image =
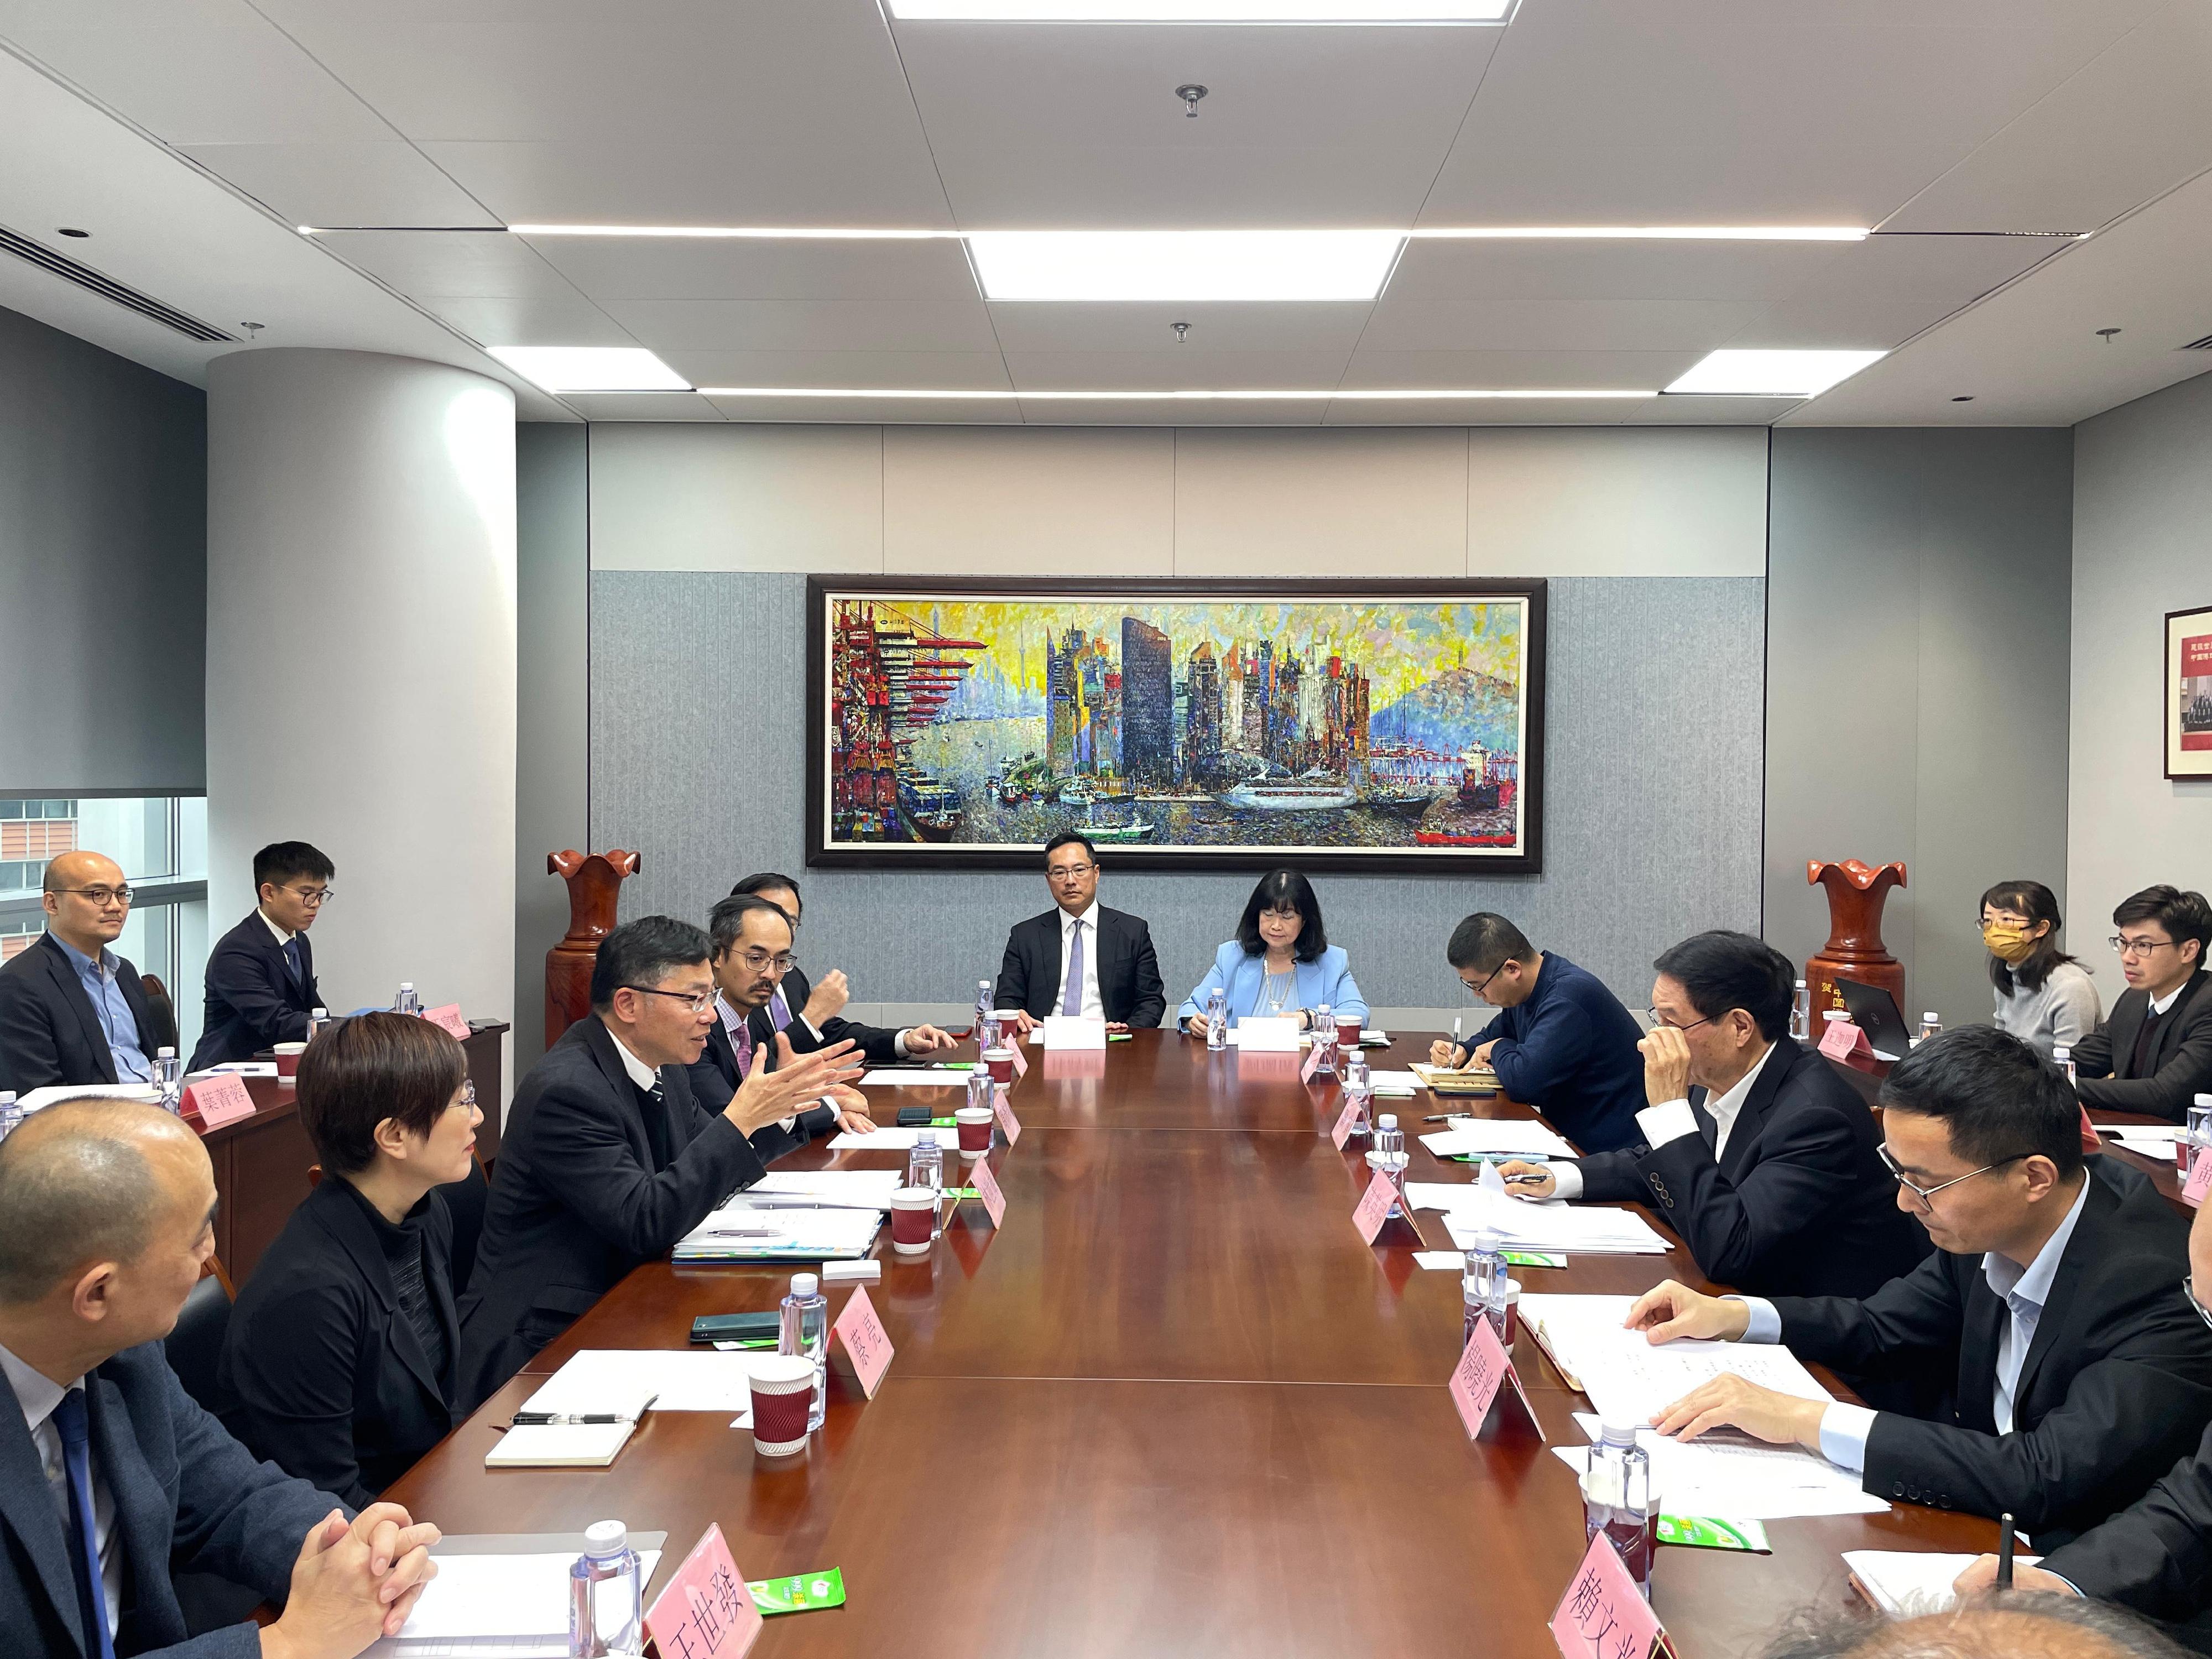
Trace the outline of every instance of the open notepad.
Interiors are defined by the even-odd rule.
[[[867,1253],[882,1225],[888,1196],[880,1206],[856,1193],[846,1192],[828,1201],[811,1200],[805,1194],[766,1194],[756,1201],[743,1194],[710,1215],[675,1245],[671,1255],[676,1264],[780,1261],[812,1261],[858,1257]],[[897,1180],[896,1171],[879,1172]]]
[[[449,1536],[431,1547],[439,1573],[428,1585],[398,1636],[380,1639],[366,1650],[369,1659],[563,1659],[568,1652],[568,1570],[585,1546],[582,1534]],[[665,1546],[665,1532],[630,1532],[629,1543],[640,1555],[643,1583],[649,1587]]]
[[[1648,1422],[1680,1397],[1717,1376],[1734,1373],[1761,1386],[1801,1398],[1824,1401],[1834,1399],[1787,1348],[1778,1345],[1685,1340],[1655,1346],[1641,1333],[1622,1328],[1634,1297],[1624,1296],[1527,1294],[1521,1298],[1519,1315],[1562,1372],[1592,1401],[1601,1416],[1617,1421]]]
[[[1797,1447],[1753,1445],[1733,1442],[1680,1442],[1645,1428],[1638,1431],[1638,1443],[1650,1460],[1653,1482],[1668,1514],[1761,1521],[1803,1516],[1888,1512],[1890,1504],[1863,1491],[1860,1475]],[[1586,1466],[1589,1446],[1558,1446],[1552,1449],[1579,1474]],[[1601,1419],[1593,1413],[1577,1413],[1573,1419],[1587,1437],[1597,1438]]]
[[[1543,1252],[1622,1254],[1665,1254],[1668,1243],[1632,1209],[1608,1206],[1570,1205],[1556,1200],[1530,1201],[1479,1184],[1411,1182],[1405,1187],[1408,1200],[1418,1209],[1442,1210],[1455,1243],[1463,1249],[1469,1247],[1476,1231],[1486,1227],[1497,1232],[1506,1248]]]
[[[1953,1586],[1957,1576],[1978,1558],[1970,1554],[1915,1552],[1856,1551],[1842,1553],[1855,1584],[1870,1602],[1894,1618],[1947,1611],[1956,1603]],[[2015,1565],[2033,1565],[2042,1558],[2018,1553]]]
[[[1576,1157],[1573,1146],[1546,1125],[1537,1121],[1455,1117],[1445,1130],[1421,1134],[1421,1143],[1434,1155],[1439,1158],[1471,1154],[1494,1154],[1539,1158]]]

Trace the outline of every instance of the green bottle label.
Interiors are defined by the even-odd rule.
[[[840,1568],[748,1583],[747,1588],[760,1612],[766,1616],[841,1606],[847,1601]]]
[[[1771,1548],[1763,1524],[1755,1521],[1729,1521],[1713,1517],[1662,1516],[1657,1521],[1656,1535],[1659,1543],[1714,1549],[1770,1553]]]

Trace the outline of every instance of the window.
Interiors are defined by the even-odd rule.
[[[46,864],[53,857],[77,849],[101,852],[119,864],[136,894],[128,921],[112,949],[162,982],[172,998],[179,1030],[179,1053],[187,1059],[200,1034],[204,964],[208,949],[206,804],[204,797],[0,798],[0,961],[31,946],[46,927],[40,896]]]

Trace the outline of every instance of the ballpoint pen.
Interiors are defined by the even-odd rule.
[[[535,1413],[519,1411],[514,1414],[513,1422],[515,1426],[567,1425],[599,1425],[634,1423],[638,1419],[631,1416],[617,1413]]]
[[[2001,1516],[1995,1589],[2011,1589],[2014,1584],[2014,1523],[2013,1516],[2008,1512]]]

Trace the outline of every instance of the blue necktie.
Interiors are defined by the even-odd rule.
[[[295,983],[304,995],[306,988],[306,977],[302,963],[299,940],[296,935],[285,942],[282,948],[289,964]]]
[[[84,1389],[70,1389],[53,1411],[52,1419],[61,1439],[70,1490],[73,1564],[82,1626],[88,1636],[85,1652],[94,1659],[115,1659],[112,1638],[107,1621],[98,1547],[95,1511],[89,1463],[88,1414]]]
[[[1083,1007],[1084,947],[1084,923],[1079,920],[1074,924],[1066,969],[1061,1013],[1070,1016],[1079,1015]]]

